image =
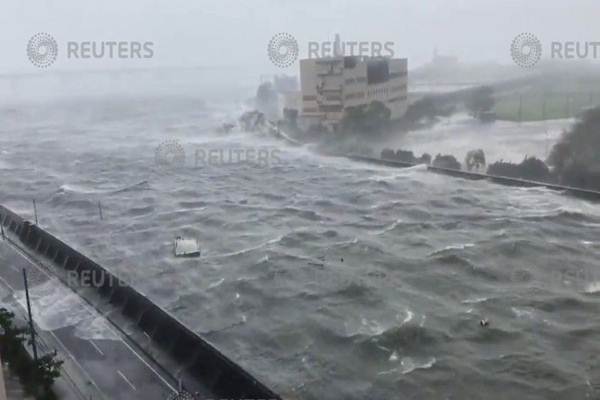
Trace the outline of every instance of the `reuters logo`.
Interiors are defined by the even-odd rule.
[[[40,68],[47,68],[55,62],[58,54],[58,45],[55,39],[50,35],[46,33],[38,33],[29,39],[26,50],[27,55],[32,64]]]
[[[287,33],[278,33],[269,41],[268,48],[268,55],[273,64],[281,68],[286,68],[290,66],[298,59],[299,49],[298,43],[293,36]]]
[[[155,153],[155,160],[156,164],[160,167],[167,168],[180,168],[184,166],[186,157],[185,152],[183,147],[177,140],[171,139],[163,142],[156,148]]]
[[[531,68],[537,64],[540,60],[542,55],[542,45],[539,39],[534,35],[530,33],[522,33],[513,40],[511,47],[511,54],[513,59],[516,64],[524,68]]]

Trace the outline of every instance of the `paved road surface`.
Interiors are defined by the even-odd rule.
[[[142,400],[165,399],[175,390],[167,377],[162,376],[157,368],[148,360],[129,345],[116,330],[109,328],[112,333],[109,338],[99,339],[80,338],[76,326],[65,326],[49,331],[44,331],[36,327],[41,337],[48,343],[55,346],[61,358],[69,358],[83,371],[83,375],[108,399],[121,400]],[[28,259],[8,242],[0,240],[0,284],[7,286],[14,294],[24,290],[22,275],[22,268],[27,269],[30,291],[35,295],[37,288],[53,279],[48,273]],[[88,312],[90,322],[96,318],[105,319],[96,311],[82,300],[73,304],[68,310],[79,316]],[[66,293],[71,290],[62,285],[59,281],[54,280],[52,284],[61,285]]]

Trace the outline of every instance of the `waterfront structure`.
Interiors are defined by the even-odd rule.
[[[407,94],[407,59],[381,57],[347,56],[337,54],[330,57],[304,59],[300,61],[300,95],[291,95],[286,98],[286,107],[294,108],[299,107],[300,120],[304,126],[318,125],[323,126],[331,130],[337,129],[346,111],[351,107],[366,106],[375,101],[383,103],[391,112],[391,119],[400,119],[406,112],[408,103]]]

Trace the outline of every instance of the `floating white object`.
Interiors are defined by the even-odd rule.
[[[176,257],[199,257],[201,253],[199,241],[195,239],[185,239],[181,237],[177,237],[175,240],[174,249],[174,253]]]

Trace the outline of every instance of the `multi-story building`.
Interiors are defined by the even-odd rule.
[[[376,58],[357,56],[335,56],[326,58],[306,59],[300,61],[301,99],[300,117],[305,125],[322,125],[333,130],[337,129],[347,109],[351,107],[364,106],[378,100],[391,110],[391,119],[399,119],[405,114],[407,107],[407,59]]]

